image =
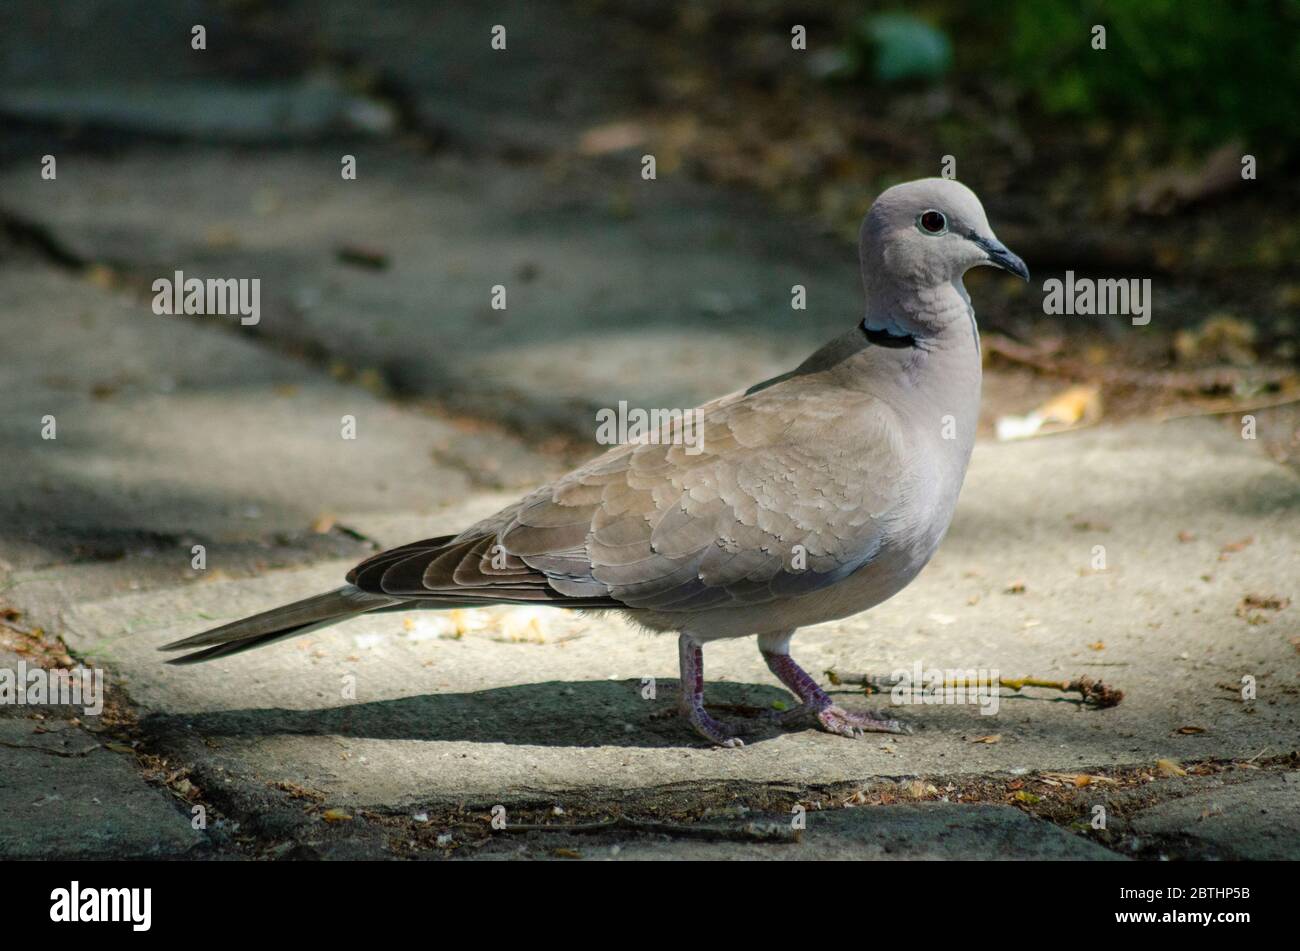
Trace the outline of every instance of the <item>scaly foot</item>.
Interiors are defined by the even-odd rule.
[[[679,655],[681,678],[681,690],[679,709],[682,715],[701,736],[718,746],[729,748],[744,747],[743,741],[734,735],[734,731],[707,713],[703,701],[703,669],[701,644],[689,635],[682,632],[679,638]]]
[[[901,734],[911,734],[910,728],[900,721],[886,718],[870,712],[856,713],[845,710],[837,705],[833,704],[815,712],[815,717],[821,729],[830,733],[852,738],[858,738],[869,732]]]
[[[847,737],[856,738],[868,732],[907,734],[912,732],[904,723],[869,712],[853,713],[838,706],[790,656],[782,651],[762,650],[763,655],[770,669],[802,702],[801,706],[780,716],[779,720],[784,724],[796,723],[811,718],[826,732]]]
[[[744,742],[736,734],[734,729],[711,716],[701,707],[689,704],[683,706],[681,712],[698,734],[716,745],[727,748],[738,748],[744,746]]]

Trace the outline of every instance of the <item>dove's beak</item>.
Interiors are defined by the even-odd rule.
[[[1025,262],[995,238],[987,238],[972,232],[968,236],[971,241],[984,250],[988,257],[988,263],[1005,270],[1020,277],[1026,281],[1030,280],[1030,274]]]

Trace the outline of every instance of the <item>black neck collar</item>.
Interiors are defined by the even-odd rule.
[[[911,335],[894,335],[883,329],[874,329],[867,327],[864,321],[860,326],[864,335],[869,342],[875,345],[890,348],[910,348],[915,346],[915,338]]]

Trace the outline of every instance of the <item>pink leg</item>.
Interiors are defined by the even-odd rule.
[[[904,733],[910,732],[905,725],[896,720],[883,718],[871,713],[858,714],[847,711],[835,704],[830,696],[825,693],[810,675],[799,666],[786,651],[765,649],[774,639],[778,642],[772,646],[784,647],[788,642],[788,634],[779,639],[760,638],[760,650],[769,668],[778,679],[800,699],[802,706],[782,717],[783,722],[795,721],[811,715],[824,731],[849,737],[858,737],[867,732]]]
[[[679,657],[681,690],[679,700],[679,709],[681,713],[700,735],[717,745],[730,748],[744,746],[743,741],[733,735],[728,728],[708,714],[704,709],[703,694],[704,685],[701,643],[683,632],[679,639]]]

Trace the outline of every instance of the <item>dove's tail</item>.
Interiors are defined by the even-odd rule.
[[[345,585],[337,589],[220,626],[196,635],[164,645],[160,650],[183,650],[193,648],[205,648],[168,661],[172,664],[189,664],[231,655],[315,630],[370,611],[400,604],[402,599],[365,592],[352,585]]]

